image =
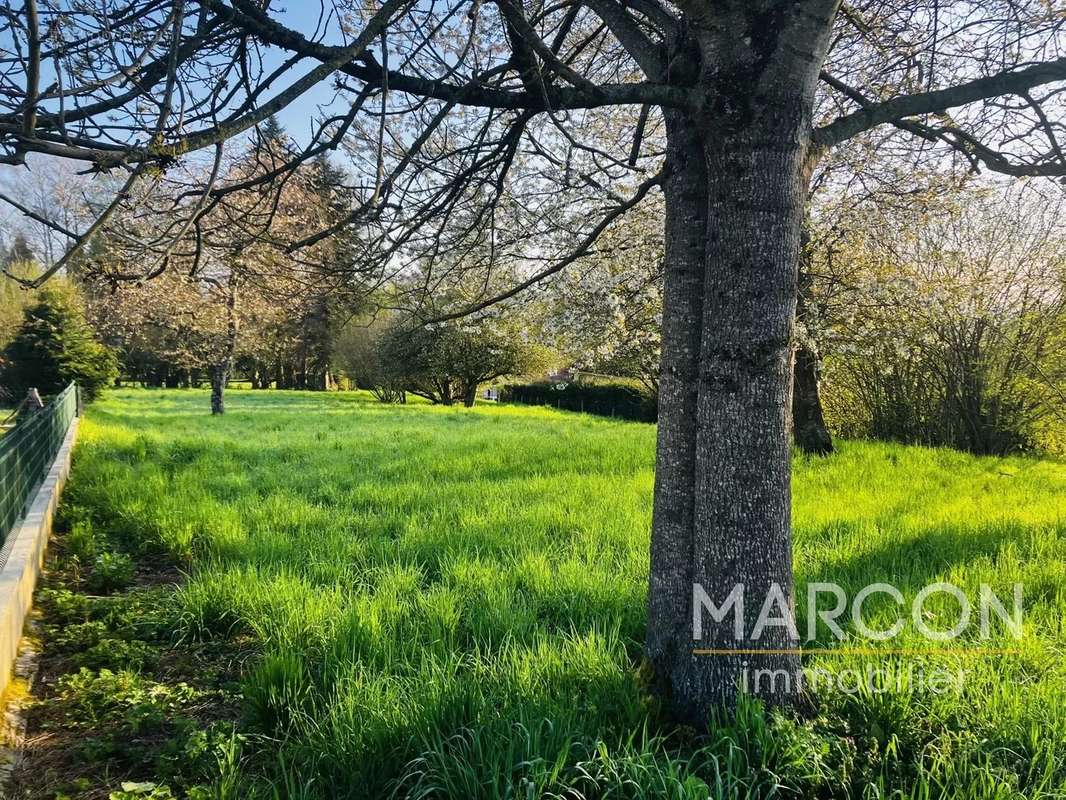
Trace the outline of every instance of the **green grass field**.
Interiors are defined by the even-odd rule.
[[[926,583],[950,580],[976,599],[980,582],[1009,599],[1014,581],[1025,585],[1024,639],[1017,641],[996,625],[988,642],[969,631],[945,648],[966,645],[1017,649],[1011,655],[816,656],[811,663],[835,672],[871,663],[894,674],[918,666],[966,670],[960,690],[938,694],[922,687],[870,692],[823,691],[814,715],[792,721],[745,703],[737,719],[703,737],[664,726],[643,688],[640,669],[653,475],[654,427],[532,408],[383,406],[359,395],[232,391],[224,418],[211,418],[204,392],[114,391],[90,409],[65,499],[57,566],[41,604],[58,631],[99,620],[96,660],[62,655],[71,672],[41,704],[40,726],[58,718],[90,738],[110,730],[109,774],[166,781],[177,796],[204,797],[657,797],[1066,798],[1066,464],[1053,460],[976,458],[951,451],[845,442],[833,457],[794,464],[795,563],[800,594],[808,581],[834,581],[853,593],[870,582],[892,582],[910,598]],[[144,706],[152,760],[122,758],[131,709]],[[184,753],[193,728],[210,731],[195,777],[167,752]],[[140,639],[164,642],[165,657],[122,657]],[[893,648],[932,646],[908,625]],[[932,624],[950,628],[951,602],[933,607]],[[883,597],[876,618],[889,621],[896,606]],[[151,576],[181,568],[179,585]],[[865,645],[853,636],[839,645],[823,634],[820,646]],[[139,566],[130,578],[121,552]]]

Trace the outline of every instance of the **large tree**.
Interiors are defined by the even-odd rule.
[[[343,190],[341,173],[322,157],[282,175],[276,174],[292,155],[292,142],[274,118],[268,118],[253,141],[226,160],[217,147],[209,169],[229,190],[184,219],[178,210],[186,193],[202,194],[193,183],[200,175],[176,176],[165,187],[115,211],[114,223],[79,260],[78,277],[93,297],[94,322],[132,357],[172,368],[159,375],[175,382],[196,372],[207,374],[212,389],[212,413],[224,413],[224,391],[238,358],[256,386],[265,388],[276,376],[278,388],[330,388],[330,340],[333,309],[351,298],[341,272],[332,268],[349,239],[338,235],[299,254],[285,254],[277,244],[326,223],[334,216],[334,195]],[[187,248],[167,232],[186,222],[194,232]],[[137,246],[144,241],[165,243],[159,252]]]
[[[295,254],[356,225],[364,247],[349,260],[368,286],[417,259],[477,245],[483,258],[461,260],[463,268],[491,275],[504,258],[525,263],[524,277],[503,292],[487,277],[481,300],[438,316],[468,315],[514,295],[590,253],[599,234],[657,188],[665,199],[665,272],[660,406],[646,653],[657,690],[678,717],[702,725],[714,704],[733,705],[741,669],[777,669],[796,678],[800,661],[787,626],[773,627],[760,641],[737,641],[731,619],[705,624],[701,641],[692,639],[694,583],[719,604],[742,583],[751,613],[778,586],[787,600],[792,593],[788,429],[789,379],[805,199],[814,166],[832,147],[883,124],[899,127],[922,146],[952,152],[973,165],[1015,175],[1066,175],[1061,145],[1065,15],[1046,0],[700,0],[567,0],[555,3],[390,0],[352,13],[332,7],[297,30],[264,5],[250,0],[156,0],[127,4],[30,0],[0,12],[14,45],[2,60],[5,90],[0,97],[0,145],[5,163],[18,164],[34,151],[80,160],[94,170],[126,173],[115,199],[86,230],[68,231],[73,245],[50,269],[61,270],[117,213],[183,169],[192,171],[199,154],[240,136],[317,86],[338,98],[320,117],[308,144],[263,175],[220,185],[210,169],[171,211],[164,235],[128,242],[152,267],[179,246],[194,250],[198,216],[224,198],[290,171],[327,148],[343,145],[360,172],[350,209],[329,225],[275,245]],[[792,700],[798,680],[752,687],[772,703]],[[430,270],[422,289],[431,296],[440,274]],[[263,60],[266,44],[282,57]]]

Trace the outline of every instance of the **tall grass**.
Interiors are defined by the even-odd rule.
[[[210,418],[202,392],[116,391],[90,409],[65,501],[134,550],[164,552],[189,573],[178,595],[185,637],[247,640],[257,649],[242,678],[247,744],[245,797],[271,784],[274,797],[700,797],[797,796],[1002,798],[1066,796],[1066,464],[1050,460],[973,457],[946,450],[844,442],[835,456],[794,464],[795,565],[800,593],[807,581],[834,581],[853,594],[868,582],[892,582],[910,598],[930,581],[951,581],[975,598],[982,582],[1007,599],[1014,581],[1025,586],[1025,637],[1018,643],[997,626],[988,645],[1020,649],[1017,655],[976,658],[944,652],[919,662],[967,670],[961,691],[941,694],[909,687],[862,693],[824,692],[816,718],[787,720],[751,704],[705,737],[664,725],[643,687],[641,667],[655,427],[529,407],[450,408],[378,405],[357,394],[234,393],[223,418]],[[811,662],[834,673],[868,663],[858,656],[821,655]],[[930,604],[931,623],[950,628],[951,604]],[[888,621],[897,608],[870,600],[871,625]],[[888,671],[913,668],[910,657],[890,656],[872,661]],[[930,646],[909,627],[892,647]],[[819,645],[840,646],[821,630]],[[846,646],[862,642],[851,628]]]

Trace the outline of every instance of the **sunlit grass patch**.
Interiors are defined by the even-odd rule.
[[[705,738],[664,726],[645,690],[641,668],[655,427],[536,408],[383,406],[360,395],[233,391],[224,418],[209,417],[205,393],[120,391],[95,404],[86,420],[66,501],[133,554],[167,553],[188,573],[174,600],[183,636],[205,642],[240,639],[255,651],[242,673],[245,795],[287,781],[309,797],[520,797],[893,796],[978,798],[1053,797],[1066,786],[1066,633],[1066,465],[1055,460],[977,458],[949,451],[845,441],[830,459],[797,459],[794,466],[795,563],[800,597],[807,581],[833,581],[853,595],[868,582],[892,582],[910,599],[928,583],[950,580],[974,598],[983,582],[1008,599],[1015,581],[1025,586],[1025,636],[1017,642],[996,627],[989,642],[965,637],[960,644],[1018,649],[1010,656],[933,656],[925,660],[969,670],[961,693],[935,694],[909,687],[878,693],[825,693],[817,719],[784,721],[753,707]],[[818,654],[809,663],[831,672],[864,666],[870,658]],[[865,643],[845,619],[848,641],[838,643],[822,631],[816,644],[835,648]],[[888,624],[898,608],[870,601],[870,624]],[[951,608],[930,603],[930,625],[950,627]],[[893,647],[931,646],[909,627]],[[898,669],[907,659],[893,656],[876,662]]]

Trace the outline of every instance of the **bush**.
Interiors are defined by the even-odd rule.
[[[1024,193],[987,196],[978,192],[910,209],[878,212],[875,208],[832,252],[835,266],[843,275],[836,290],[855,307],[837,311],[824,368],[826,409],[830,424],[845,437],[863,437],[956,448],[979,454],[1003,454],[1036,449],[1057,449],[1055,426],[1066,414],[1066,295],[1061,272],[1066,243],[1060,232],[1059,211]]]
[[[506,386],[501,393],[500,400],[531,405],[547,405],[564,410],[575,411],[636,421],[653,422],[657,420],[657,397],[630,384],[619,383],[609,384],[570,384],[533,383]]]
[[[334,345],[334,358],[339,367],[346,373],[345,377],[359,388],[371,391],[381,403],[406,403],[406,397],[403,376],[383,360],[382,338],[385,330],[382,323],[365,325],[353,324],[341,331]]]
[[[24,311],[22,323],[14,339],[4,350],[0,381],[14,396],[21,397],[30,387],[35,387],[44,395],[54,394],[74,380],[79,384],[86,399],[91,400],[117,376],[117,363],[113,354],[97,340],[72,290],[52,287],[42,292],[39,300]]]

